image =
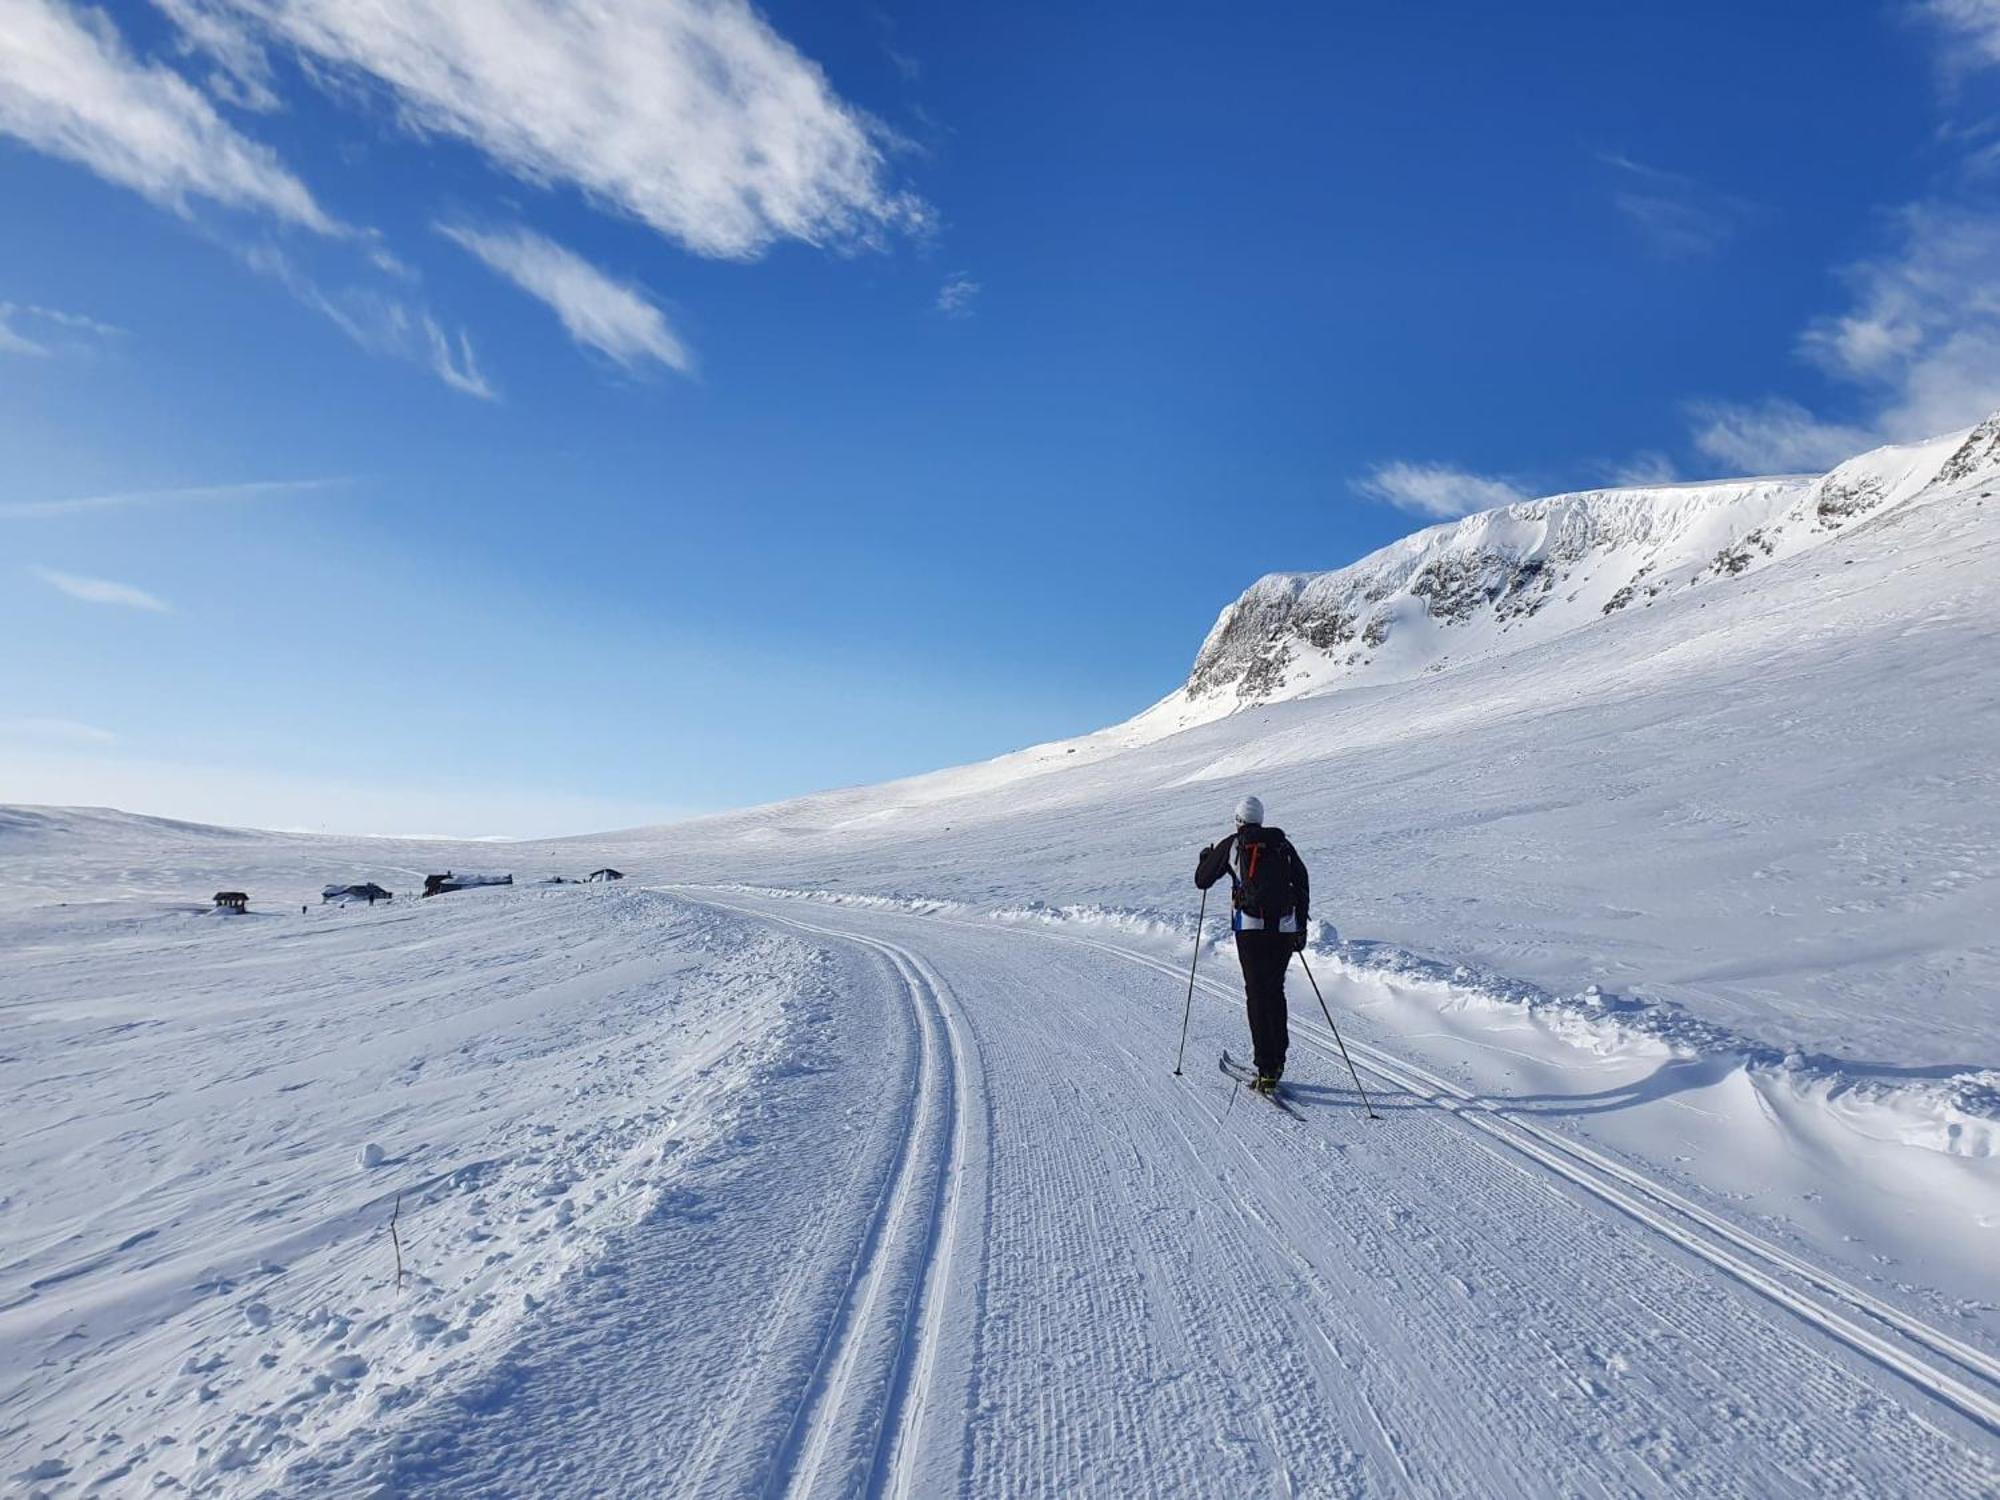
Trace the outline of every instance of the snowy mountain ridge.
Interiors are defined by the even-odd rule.
[[[1629,609],[1646,608],[1671,591],[1714,587],[1814,546],[1861,521],[2000,467],[2000,413],[1975,427],[1917,443],[1877,448],[1818,476],[1786,476],[1571,492],[1506,506],[1423,529],[1337,571],[1267,574],[1224,609],[1204,641],[1185,685],[1131,724],[1142,735],[1170,732],[1250,706],[1308,696],[1338,688],[1393,682],[1508,653]]]

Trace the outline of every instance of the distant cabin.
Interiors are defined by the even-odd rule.
[[[423,893],[425,897],[484,886],[511,886],[513,882],[512,874],[496,875],[484,875],[447,872],[440,874],[433,874],[426,877]]]
[[[612,868],[606,867],[591,872],[585,879],[592,882],[617,881],[625,878],[622,872]]]
[[[393,899],[393,892],[372,881],[358,884],[330,885],[323,888],[322,902],[336,902],[365,901],[371,905],[378,901],[388,901]]]
[[[236,913],[246,912],[249,898],[246,893],[238,891],[221,891],[214,894],[213,902],[216,909]]]

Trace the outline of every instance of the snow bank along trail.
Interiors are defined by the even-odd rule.
[[[4,915],[10,960],[0,978],[0,1092],[9,1107],[0,1159],[0,1477],[53,1495],[172,1488],[208,1496],[268,1493],[309,1456],[373,1438],[438,1400],[460,1401],[605,1263],[606,1245],[671,1200],[681,1176],[804,1020],[817,977],[809,951],[778,929],[645,894],[571,890],[481,892],[437,902],[227,918],[124,900]],[[386,1227],[398,1217],[404,1278]]]

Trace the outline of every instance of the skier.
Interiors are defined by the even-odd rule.
[[[1310,883],[1305,865],[1282,830],[1265,827],[1263,803],[1255,796],[1245,796],[1235,810],[1236,832],[1202,850],[1194,881],[1205,891],[1227,872],[1232,882],[1233,927],[1243,973],[1256,1076],[1252,1088],[1274,1093],[1282,1076],[1289,1041],[1284,979],[1291,955],[1306,947]]]

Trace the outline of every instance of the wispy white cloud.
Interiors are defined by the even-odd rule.
[[[71,160],[186,217],[196,200],[269,216],[358,248],[375,272],[406,282],[412,275],[373,232],[335,222],[269,148],[247,138],[219,115],[209,99],[172,69],[134,56],[107,15],[57,0],[0,0],[0,129],[49,154]],[[268,242],[244,248],[230,233],[209,232],[252,269],[277,281],[300,302],[327,317],[362,349],[425,365],[452,388],[488,400],[495,396],[465,332],[449,333],[423,305],[364,284],[328,289],[301,269],[294,255]],[[218,71],[210,83],[232,102],[260,109],[277,106],[263,49],[235,11],[216,0],[157,0],[192,49],[216,59]],[[0,353],[48,354],[52,340],[7,317],[0,309]]]
[[[76,720],[56,717],[0,717],[0,736],[12,740],[60,744],[101,746],[116,742],[118,736],[112,731]]]
[[[36,565],[32,570],[43,581],[71,598],[88,603],[165,613],[171,611],[171,606],[151,593],[137,587],[108,580],[72,574]]]
[[[453,335],[422,305],[366,284],[351,284],[330,288],[305,271],[291,254],[271,242],[263,242],[238,248],[245,265],[277,282],[302,305],[325,317],[358,346],[373,354],[413,361],[428,368],[453,389],[486,400],[498,400],[498,393],[481,369],[469,335],[462,329]]]
[[[1524,491],[1505,479],[1480,475],[1447,465],[1394,461],[1377,466],[1353,485],[1358,492],[1407,512],[1433,519],[1448,519],[1529,499]]]
[[[1629,222],[1652,252],[1666,259],[1697,258],[1715,254],[1734,237],[1742,220],[1752,211],[1752,206],[1742,199],[1713,190],[1692,177],[1644,164],[1618,152],[1601,152],[1597,159],[1616,173],[1621,185],[1612,195],[1613,205]]]
[[[209,66],[206,94],[164,61],[134,51],[109,15],[78,0],[0,0],[0,129],[195,221],[253,270],[274,280],[367,351],[421,362],[454,389],[489,400],[497,396],[466,331],[451,328],[411,293],[416,274],[371,230],[338,222],[276,153],[221,116],[211,98],[254,112],[281,109],[279,59],[295,57],[299,75],[363,110],[380,100],[411,133],[466,141],[504,170],[536,186],[570,186],[702,256],[750,258],[781,239],[853,248],[929,224],[926,205],[892,180],[893,134],[841,99],[818,67],[790,46],[746,0],[409,0],[388,7],[341,0],[154,0],[186,65]],[[453,237],[555,309],[572,337],[630,368],[649,362],[691,372],[691,354],[652,299],[525,228],[504,236],[466,229]],[[296,242],[245,245],[239,230],[213,228],[201,205],[237,210],[318,234],[366,262],[359,275],[313,267]],[[0,315],[0,354],[46,354],[51,340]]]
[[[0,353],[43,358],[51,353],[50,349],[18,332],[9,326],[5,310],[0,308]]]
[[[275,90],[270,60],[266,49],[216,0],[152,0],[153,5],[167,15],[181,32],[184,53],[206,55],[214,65],[206,81],[211,93],[240,108],[263,112],[277,111],[282,104]]]
[[[1738,472],[1756,474],[1815,472],[1824,470],[1873,445],[1868,429],[1822,421],[1796,401],[1774,397],[1753,403],[1696,402],[1689,406],[1694,446],[1706,456]]]
[[[974,302],[983,288],[979,282],[962,273],[955,273],[945,281],[938,294],[935,302],[936,310],[950,318],[963,318],[972,316]]]
[[[1732,222],[1696,203],[1656,194],[1625,191],[1613,194],[1613,203],[1654,252],[1666,258],[1694,258],[1714,254],[1735,234]]]
[[[900,46],[898,42],[896,21],[885,11],[876,6],[870,10],[870,17],[876,28],[881,51],[904,83],[915,83],[922,76],[922,65],[917,57]]]
[[[1850,268],[1845,275],[1856,296],[1849,310],[1816,321],[1806,331],[1802,344],[1808,357],[1835,376],[1870,390],[1881,404],[1876,426],[1892,441],[1925,436],[1972,424],[2000,407],[2000,212],[1987,205],[1926,203],[1905,208],[1896,217],[1898,242],[1887,254]]]
[[[468,333],[461,328],[454,336],[443,329],[435,319],[426,314],[420,318],[430,369],[453,390],[485,400],[498,400],[500,395],[481,369]]]
[[[87,316],[31,304],[0,302],[0,352],[36,356],[48,356],[62,349],[77,349],[101,344],[124,336],[125,331]],[[25,325],[37,329],[34,337],[20,331]]]
[[[1656,450],[1643,450],[1612,466],[1611,477],[1613,484],[1621,487],[1644,488],[1675,484],[1679,477],[1677,468],[1669,456]]]
[[[572,251],[524,227],[486,230],[442,223],[438,231],[470,252],[487,265],[553,310],[574,342],[601,352],[628,369],[650,360],[687,374],[693,371],[693,358],[660,311],[637,286],[614,279]]]
[[[58,499],[0,503],[0,520],[45,518],[98,511],[167,505],[230,502],[314,491],[349,483],[345,478],[320,478],[316,479],[257,481],[212,486],[198,486],[109,493]]]
[[[924,205],[891,183],[878,128],[836,95],[821,70],[778,35],[745,0],[595,0],[589,6],[548,0],[403,0],[395,5],[355,5],[346,0],[204,0],[170,5],[171,13],[194,12],[201,45],[216,55],[271,41],[296,49],[325,77],[385,90],[402,122],[416,132],[460,138],[524,181],[573,185],[702,256],[751,257],[778,239],[850,244],[925,221]],[[211,34],[232,25],[242,40],[218,44]]]
[[[55,0],[0,0],[0,130],[40,151],[79,163],[106,179],[184,215],[195,198],[230,208],[267,212],[284,222],[323,234],[341,233],[340,227],[269,148],[246,137],[224,120],[203,94],[170,69],[134,58],[107,16]]]
[[[0,313],[16,312],[45,321],[55,326],[109,340],[126,336],[126,330],[89,316],[32,304],[10,304],[0,305]]]
[[[1859,413],[1852,421],[1826,422],[1793,400],[1772,398],[1740,404],[1701,402],[1691,406],[1696,446],[1710,457],[1744,468],[1818,469],[1871,446],[1938,435],[1979,422],[2000,408],[2000,203],[1994,196],[1991,123],[1948,123],[1937,133],[1940,146],[1960,153],[1933,196],[1884,216],[1889,231],[1883,251],[1841,271],[1850,294],[1846,307],[1815,319],[1802,331],[1799,348],[1804,358],[1850,391],[1846,401]],[[1949,77],[2000,64],[2000,0],[1920,0],[1906,12],[1937,24],[1940,63]]]
[[[1952,51],[1943,58],[1948,68],[1960,71],[1983,65],[2000,65],[2000,0],[1919,0],[1918,13],[1945,29],[1955,42],[1970,48],[1970,52]]]
[[[2000,408],[2000,212],[1976,203],[1933,202],[1909,206],[1895,215],[1896,241],[1884,254],[1848,268],[1844,276],[1854,295],[1847,309],[1816,319],[1803,332],[1799,346],[1805,358],[1854,392],[1864,414],[1852,422],[1824,421],[1795,401],[1776,397],[1745,403],[1697,402],[1690,407],[1696,448],[1725,465],[1764,471],[1821,469],[1872,446],[1933,436],[1974,424]]]

